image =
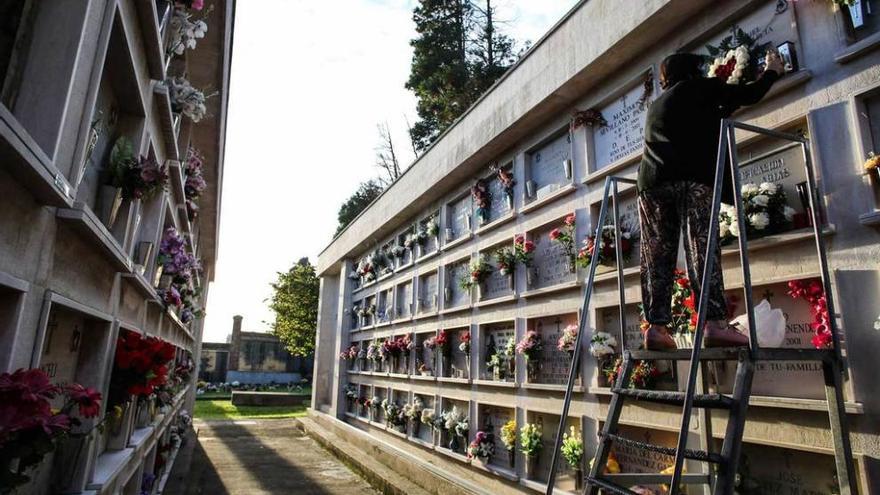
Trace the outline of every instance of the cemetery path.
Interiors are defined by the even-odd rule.
[[[364,481],[303,432],[295,419],[278,420],[204,421],[195,420],[194,429],[198,436],[190,432],[186,443],[180,450],[164,492],[166,495],[281,494],[342,494],[349,495],[377,493]]]

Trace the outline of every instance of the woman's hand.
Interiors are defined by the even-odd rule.
[[[780,56],[777,51],[773,50],[768,50],[766,56],[765,71],[773,71],[780,75],[784,74],[783,64]]]

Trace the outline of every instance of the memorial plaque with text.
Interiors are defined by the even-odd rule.
[[[835,477],[836,470],[833,456],[761,445],[744,444],[739,471],[744,485],[754,490],[749,493],[813,495],[840,493]]]
[[[674,463],[674,457],[665,454],[649,451],[633,446],[615,443],[611,449],[621,468],[621,472],[628,473],[659,473]],[[672,432],[622,425],[620,427],[622,436],[641,442],[670,447],[675,447],[677,440],[676,434]],[[651,488],[660,489],[656,485]]]
[[[575,273],[570,269],[569,260],[561,244],[550,240],[549,234],[555,226],[529,234],[529,238],[534,240],[535,245],[534,268],[537,275],[536,284],[529,289],[535,289],[553,286],[575,280]]]
[[[490,208],[490,221],[500,218],[510,213],[511,209],[508,204],[508,196],[503,187],[501,181],[494,177],[489,183],[489,190],[491,195]]]
[[[541,338],[543,343],[540,359],[540,368],[537,383],[563,385],[567,383],[569,373],[571,365],[571,360],[567,352],[558,350],[557,343],[565,327],[571,324],[577,324],[577,314],[569,314],[529,320],[528,329],[537,331]]]
[[[784,42],[798,39],[797,23],[794,17],[794,9],[789,1],[787,8],[777,13],[778,3],[768,1],[750,10],[749,14],[718,33],[706,41],[701,41],[693,50],[703,54],[708,54],[705,45],[717,46],[722,39],[735,34],[737,29],[742,29],[757,45],[768,44],[773,48]]]
[[[753,395],[821,399],[825,399],[823,374],[821,363],[817,361],[784,361],[764,362],[758,361],[756,365],[752,389]],[[757,305],[763,299],[767,299],[771,307],[781,309],[786,317],[786,332],[782,348],[813,348],[811,341],[813,334],[811,327],[812,317],[808,303],[801,299],[794,299],[787,295],[787,284],[781,283],[765,286],[757,286],[753,288]],[[723,391],[732,390],[733,377],[735,373],[735,363],[726,363],[719,377]],[[737,316],[745,312],[744,304],[740,303],[733,312]],[[742,291],[728,291],[741,299]]]
[[[547,195],[571,181],[565,175],[564,161],[571,158],[570,134],[566,133],[550,142],[531,154],[529,176],[536,184],[537,199]]]
[[[421,292],[420,296],[421,302],[421,308],[422,312],[431,312],[436,311],[439,300],[438,284],[439,280],[437,271],[423,276],[420,280],[420,288]]]
[[[482,294],[482,299],[486,300],[511,294],[512,290],[510,284],[510,276],[501,274],[497,267],[498,260],[496,254],[497,248],[493,248],[492,250],[482,253],[485,257],[486,261],[492,266],[492,271],[485,281],[485,289]]]
[[[402,284],[397,287],[397,292],[395,316],[397,318],[412,316],[412,282]]]
[[[452,329],[448,330],[451,337],[451,353],[452,365],[450,370],[444,370],[446,376],[450,376],[460,378],[469,378],[469,354],[467,354],[460,349],[461,337],[469,330],[465,329]]]
[[[543,447],[539,455],[539,460],[537,468],[537,476],[532,475],[529,479],[545,480],[548,478],[550,465],[552,464],[552,455],[554,450],[555,436],[560,425],[559,415],[541,413],[529,413],[529,421],[535,423],[540,426],[542,433],[542,441]],[[573,488],[573,480],[571,480],[573,473],[571,466],[565,461],[558,463],[557,469],[559,480],[556,486],[564,489],[569,488]],[[568,432],[570,427],[574,425],[580,431],[580,426],[578,422],[575,418],[568,418],[564,425],[565,431]]]
[[[632,350],[638,350],[642,343],[642,335],[640,327],[641,319],[641,315],[637,305],[631,304],[626,306],[626,327],[625,331],[626,339],[626,348]],[[600,314],[602,326],[597,330],[606,332],[610,334],[619,341],[620,324],[619,323],[619,312],[617,307],[602,309]]]
[[[514,409],[494,406],[481,405],[479,414],[481,423],[478,427],[478,430],[492,433],[495,447],[495,454],[491,459],[489,463],[509,470],[508,455],[505,446],[501,439],[501,429],[509,420],[515,420],[515,414]]]
[[[483,328],[482,343],[483,348],[480,352],[478,358],[482,364],[481,368],[484,374],[484,379],[493,379],[493,373],[489,371],[486,365],[491,358],[490,344],[493,345],[496,352],[503,352],[509,342],[516,339],[514,323],[509,321],[509,323],[488,325]],[[513,381],[513,376],[507,376],[506,381]]]
[[[609,125],[602,127],[595,127],[592,134],[595,163],[594,171],[598,171],[609,165],[641,152],[644,141],[644,128],[647,105],[640,104],[639,100],[643,93],[643,85],[639,83],[622,95],[600,110]]]
[[[468,262],[465,261],[447,266],[447,277],[446,284],[451,293],[451,301],[446,302],[445,307],[449,308],[469,303],[471,301],[470,292],[462,288],[460,282],[462,279],[468,276]]]
[[[472,213],[471,204],[471,198],[469,194],[449,205],[448,211],[449,215],[449,226],[453,232],[453,240],[467,234],[469,231],[469,219]]]
[[[391,305],[392,293],[390,289],[379,293],[377,308],[377,317],[379,322],[385,322],[390,321],[393,313]]]
[[[807,180],[804,165],[804,158],[800,146],[796,144],[781,147],[772,152],[753,159],[747,159],[741,154],[740,178],[743,184],[753,184],[758,185],[764,182],[769,182],[782,186],[789,206],[800,212],[804,211],[798,194],[796,185]]]
[[[415,335],[415,353],[417,361],[415,369],[415,373],[420,373],[417,366],[419,361],[427,366],[432,371],[427,375],[434,375],[434,370],[436,369],[435,356],[435,352],[424,347],[424,342],[428,339],[436,335],[433,333],[421,333]]]

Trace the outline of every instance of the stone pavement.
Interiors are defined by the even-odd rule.
[[[193,428],[198,431],[198,439],[191,431],[186,445],[181,448],[164,492],[165,495],[203,495],[322,494],[341,494],[350,495],[379,493],[314,441],[305,435],[296,420],[196,421]]]

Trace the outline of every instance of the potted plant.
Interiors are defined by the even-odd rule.
[[[434,428],[436,420],[436,416],[435,411],[431,409],[423,408],[420,415],[420,423],[425,425],[430,428]],[[414,436],[418,436],[418,430],[414,431]]]
[[[582,464],[584,449],[583,441],[581,436],[572,425],[568,434],[564,434],[561,448],[561,452],[563,456],[575,472],[575,491],[580,492],[583,490],[583,469]]]
[[[554,229],[549,233],[549,239],[554,242],[558,243],[562,248],[567,259],[569,271],[574,273],[576,266],[576,255],[574,247],[574,243],[575,223],[576,219],[575,214],[569,214],[564,219],[562,226]]]
[[[515,469],[515,456],[516,434],[517,426],[515,420],[511,419],[502,426],[500,432],[501,440],[507,450],[509,467],[511,470]]]
[[[449,437],[449,441],[448,448],[454,452],[461,453],[465,446],[469,426],[467,414],[459,409],[455,404],[452,409],[444,414],[445,424],[444,425]]]
[[[424,408],[424,404],[420,397],[415,396],[412,401],[404,406],[403,413],[410,423],[411,426],[412,436],[418,436],[421,423],[422,412]]]
[[[527,286],[531,287],[534,283],[536,278],[535,270],[533,266],[534,260],[535,245],[533,241],[525,239],[525,236],[521,234],[514,237],[514,254],[516,262],[520,263],[526,268],[527,280]]]
[[[200,90],[193,87],[188,80],[182,77],[173,77],[166,80],[165,84],[168,88],[172,111],[176,113],[181,113],[197,124],[205,116],[207,111],[206,106],[206,100],[217,93],[206,95]]]
[[[467,448],[467,455],[468,459],[477,459],[484,464],[488,463],[494,455],[495,447],[494,440],[494,436],[491,432],[483,431],[482,430],[477,432],[474,439]]]
[[[480,220],[480,224],[482,225],[488,222],[490,217],[491,201],[491,193],[489,187],[489,185],[485,179],[478,179],[472,187],[471,189],[471,193],[476,209],[476,213]]]
[[[525,474],[526,478],[534,479],[537,474],[537,469],[539,460],[539,456],[543,446],[542,441],[542,432],[540,426],[532,423],[527,423],[520,429],[520,446],[523,453],[526,457],[526,465]]]
[[[484,283],[491,273],[492,269],[490,264],[481,256],[472,261],[469,268],[469,273],[462,277],[459,282],[462,289],[468,291],[475,287],[478,289],[478,299],[481,299],[483,295],[483,287]]]
[[[498,249],[495,253],[496,267],[500,274],[508,278],[508,285],[510,290],[514,290],[514,277],[517,260],[515,249],[506,247]]]
[[[54,451],[60,441],[72,428],[80,425],[80,418],[95,418],[100,412],[101,393],[73,382],[64,386],[54,385],[46,373],[38,369],[19,369],[12,373],[0,373],[0,415],[3,419],[3,435],[0,439],[0,487],[13,489],[20,488],[31,482],[35,470],[42,462],[45,455]],[[62,398],[60,409],[53,409],[52,401]],[[32,493],[24,487],[22,493]]]
[[[447,369],[451,363],[451,339],[449,334],[445,329],[441,329],[438,333],[434,340],[435,346],[441,357],[441,370],[445,377],[447,375]]]
[[[527,369],[528,381],[532,383],[537,382],[540,370],[540,354],[543,349],[542,339],[537,332],[533,330],[529,330],[516,346],[516,352],[524,356],[527,364]]]

